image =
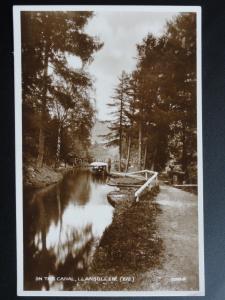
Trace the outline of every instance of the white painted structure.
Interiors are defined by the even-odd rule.
[[[143,170],[139,171],[126,173],[114,172],[112,173],[115,175],[126,177],[130,177],[135,178],[141,180],[146,180],[146,181],[135,193],[136,202],[137,201],[139,201],[139,198],[140,196],[147,188],[150,189],[153,187],[158,185],[158,172],[147,170]]]

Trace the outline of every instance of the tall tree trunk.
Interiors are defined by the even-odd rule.
[[[60,158],[61,144],[61,124],[59,124],[58,131],[57,143],[56,154],[55,167],[56,169],[59,165]]]
[[[120,111],[120,122],[119,137],[119,172],[121,172],[121,168],[122,154],[122,124],[123,108],[123,95],[121,96]]]
[[[139,129],[138,142],[138,165],[140,171],[142,166],[141,166],[142,150],[142,124],[140,119],[139,125]]]
[[[151,170],[154,171],[155,165],[155,160],[157,152],[157,148],[156,147],[153,153],[152,161],[151,166]]]
[[[187,174],[187,156],[186,141],[186,136],[185,127],[187,126],[183,125],[182,140],[182,165],[183,173],[184,171],[186,177]]]
[[[39,134],[38,149],[38,155],[36,163],[37,168],[38,168],[42,167],[43,163],[44,151],[44,144],[45,138],[43,126],[43,122],[41,119],[41,122],[39,130]],[[41,117],[42,119],[42,116]]]
[[[119,148],[119,172],[121,172],[121,167],[122,153],[122,131],[120,128],[120,133]]]
[[[131,137],[129,134],[128,143],[128,149],[127,154],[126,169],[126,173],[128,170],[129,166],[130,156],[131,142]]]
[[[146,169],[147,153],[147,149],[148,147],[147,146],[147,142],[145,145],[144,158],[144,169]]]
[[[48,53],[49,51],[47,45],[46,46],[45,53],[44,66],[43,83],[44,81],[42,97],[42,102],[40,116],[39,138],[38,145],[38,154],[37,158],[36,165],[39,169],[41,166],[42,168],[44,155],[45,141],[44,124],[46,115],[47,91],[48,90],[47,86],[48,66]]]

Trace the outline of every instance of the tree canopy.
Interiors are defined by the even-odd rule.
[[[118,133],[122,131],[125,134],[119,139],[121,144],[128,150],[123,152],[123,157],[130,156],[130,147],[133,148],[133,158],[136,158],[136,162],[140,169],[147,167],[161,171],[170,160],[181,164],[186,180],[190,179],[191,168],[196,169],[196,150],[197,146],[196,125],[196,113],[197,109],[196,104],[196,15],[193,13],[181,13],[171,21],[167,23],[164,34],[159,37],[149,34],[137,45],[137,58],[136,69],[130,74],[126,74],[127,80],[127,85],[122,98],[126,100],[126,110],[124,105],[123,113],[126,123],[122,118],[118,118],[121,111],[121,103],[122,77],[121,77],[114,96],[112,105],[116,108],[116,114],[109,128],[113,131],[107,136],[111,142],[118,141]]]
[[[68,143],[72,136],[76,131],[76,138],[80,135],[88,142],[94,116],[94,110],[91,98],[92,80],[86,70],[88,64],[92,62],[94,53],[102,48],[103,44],[95,37],[92,37],[85,33],[85,26],[93,16],[92,12],[33,12],[22,12],[21,17],[22,31],[22,71],[23,105],[24,140],[23,149],[28,157],[30,152],[37,157],[37,166],[41,167],[45,158],[47,160],[54,156],[56,165],[62,155],[66,155],[65,150],[69,146],[63,145],[63,147],[61,142]],[[81,66],[75,67],[71,67],[68,62],[68,55],[77,56],[81,62]],[[76,116],[80,121],[80,126],[75,126],[76,130],[71,128],[72,124],[76,123]],[[75,147],[74,149],[70,151],[76,152]],[[30,133],[30,128],[34,129]],[[55,155],[51,152],[55,151]]]

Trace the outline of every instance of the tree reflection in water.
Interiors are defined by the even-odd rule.
[[[47,277],[51,275],[57,277],[74,277],[81,276],[86,273],[91,260],[96,243],[112,220],[113,208],[107,203],[106,196],[108,192],[112,190],[112,187],[106,186],[104,178],[95,178],[89,172],[79,171],[74,174],[70,173],[64,176],[63,180],[59,184],[34,192],[30,198],[29,194],[25,190],[24,213],[24,270],[25,272],[24,285],[25,290],[58,289],[70,290],[75,283],[68,281],[59,284],[53,281],[35,281],[36,276]]]

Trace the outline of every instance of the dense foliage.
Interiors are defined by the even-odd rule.
[[[120,161],[124,158],[127,162],[127,169],[131,157],[136,160],[137,166],[141,169],[146,167],[157,170],[163,170],[170,161],[180,164],[185,180],[189,181],[196,180],[197,145],[196,120],[196,19],[195,13],[181,13],[169,23],[168,21],[164,34],[158,38],[150,34],[145,37],[141,43],[137,45],[137,59],[136,70],[130,74],[122,73],[112,101],[110,105],[114,107],[115,113],[115,117],[109,127],[112,131],[108,136],[109,144],[115,144],[119,145],[120,153]]]
[[[91,99],[92,80],[86,70],[86,65],[92,61],[94,53],[100,49],[103,45],[95,38],[91,37],[85,33],[84,28],[88,21],[93,16],[93,12],[22,12],[21,17],[22,31],[22,75],[23,109],[23,149],[24,161],[31,158],[36,158],[36,166],[40,167],[45,163],[58,165],[61,160],[66,162],[76,155],[86,155],[86,150],[90,143],[90,131],[93,125],[94,111],[93,103]],[[72,68],[68,62],[68,57],[72,55],[80,59],[82,67],[77,68]]]

